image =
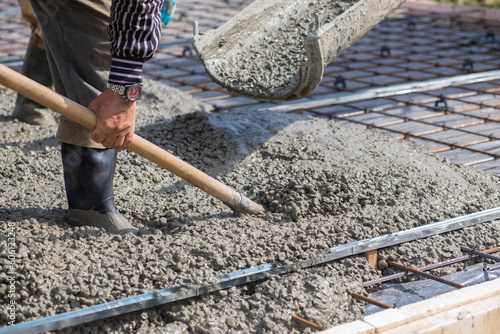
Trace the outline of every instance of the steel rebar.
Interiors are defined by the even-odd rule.
[[[380,302],[372,298],[361,295],[356,293],[352,293],[352,296],[357,299],[359,299],[366,302],[385,309],[393,308],[393,306]]]
[[[322,327],[309,321],[299,317],[295,315],[293,315],[292,318],[297,322],[304,325],[317,330],[321,331],[327,329],[324,327]]]
[[[392,261],[388,261],[389,265],[399,269],[404,270],[407,272],[410,271],[421,276],[428,278],[447,285],[457,288],[461,288],[465,287],[464,285],[457,283],[451,281],[438,276],[433,275],[419,270],[406,265],[400,264]]]
[[[468,260],[472,258],[476,258],[478,256],[476,255],[471,256],[469,255],[459,257],[439,262],[434,264],[430,264],[422,267],[419,267],[418,270],[425,271],[439,268],[448,265]],[[407,274],[403,272],[399,272],[394,274],[367,281],[363,283],[364,286],[368,286],[381,283],[403,277]],[[488,250],[485,250],[484,253],[493,253],[500,252],[500,247],[496,247]],[[410,272],[411,273],[407,273],[408,276],[414,274]]]
[[[485,252],[478,251],[474,249],[469,248],[464,246],[461,246],[461,250],[464,252],[470,253],[485,258],[490,259],[496,262],[500,262],[500,257],[495,256],[488,254]]]

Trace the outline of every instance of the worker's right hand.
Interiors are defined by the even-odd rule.
[[[136,108],[136,103],[128,101],[118,94],[110,89],[106,89],[101,95],[91,102],[88,108],[96,114],[97,120],[96,128],[91,133],[91,137],[95,142],[100,143],[104,146],[110,148],[115,148],[119,150],[126,149],[132,141],[134,135]]]

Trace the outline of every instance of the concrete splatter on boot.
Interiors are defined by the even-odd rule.
[[[38,47],[31,43],[29,43],[27,49],[22,68],[20,73],[47,87],[51,87],[53,83],[45,50]],[[15,118],[27,123],[34,125],[55,125],[56,123],[55,119],[49,109],[34,101],[29,99],[22,95],[18,94],[15,107],[12,116]]]
[[[61,150],[64,174],[64,178],[69,209],[67,219],[69,224],[73,226],[94,226],[103,228],[109,232],[118,233],[137,233],[137,229],[126,220],[116,209],[114,202],[113,182],[117,153],[116,149],[99,149],[83,147],[62,143]]]

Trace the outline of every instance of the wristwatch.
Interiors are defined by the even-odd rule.
[[[139,84],[128,85],[124,85],[108,84],[108,88],[122,96],[125,100],[132,102],[137,100],[140,99],[142,90],[142,86]]]

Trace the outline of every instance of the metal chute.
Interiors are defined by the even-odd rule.
[[[296,100],[306,97],[316,89],[322,80],[324,68],[339,55],[358,40],[402,4],[406,0],[346,0],[342,1],[326,0],[256,0],[219,28],[199,33],[196,22],[192,45],[213,81],[231,91],[247,97],[263,101],[278,102]],[[337,16],[334,11],[342,11]],[[290,40],[290,36],[295,36],[294,40]]]

